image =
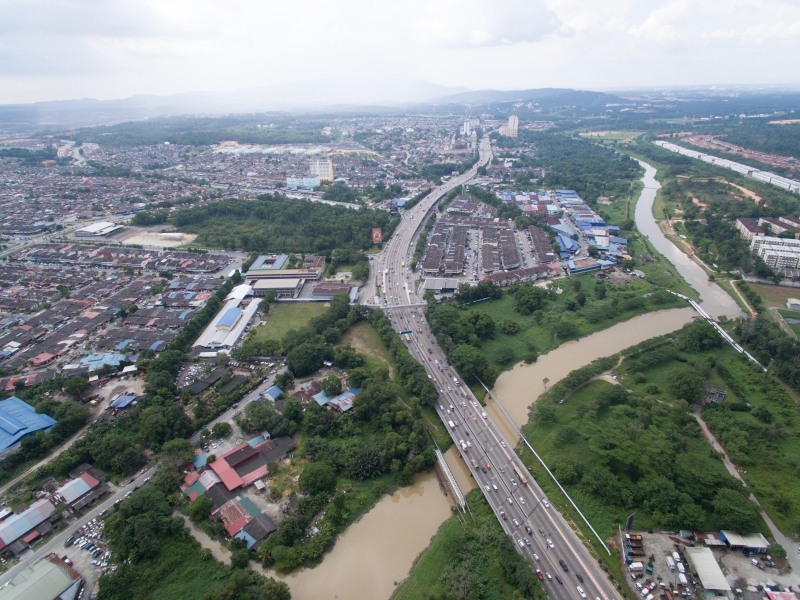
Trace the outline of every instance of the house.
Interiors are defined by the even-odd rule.
[[[353,407],[353,402],[356,396],[360,392],[360,388],[353,388],[333,397],[328,396],[326,392],[323,391],[313,396],[313,399],[321,406],[326,406],[341,412],[345,412],[349,410]]]
[[[284,392],[278,387],[274,385],[268,389],[264,392],[264,396],[270,400],[274,402],[278,399],[277,398]]]

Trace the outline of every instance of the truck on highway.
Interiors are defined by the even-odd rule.
[[[516,464],[513,468],[514,472],[519,480],[519,481],[523,486],[527,486],[527,480],[521,472],[517,467]]]
[[[475,459],[471,459],[471,464],[472,466],[476,471],[479,470],[479,466]]]
[[[450,430],[454,430],[456,425],[455,426],[455,422],[451,420],[449,420],[448,422],[448,426],[452,429]]]

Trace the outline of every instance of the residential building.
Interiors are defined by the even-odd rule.
[[[505,136],[515,138],[518,136],[518,127],[519,121],[517,115],[511,115],[508,120],[508,124],[500,127],[499,134]]]
[[[753,237],[757,235],[764,235],[765,231],[758,223],[758,219],[741,217],[736,219],[736,226],[740,233],[742,238],[748,241],[752,241]]]
[[[334,181],[334,166],[331,158],[327,157],[323,158],[313,159],[309,162],[310,174],[313,177],[319,177],[320,181]]]
[[[752,237],[751,246],[751,252],[759,256],[765,263],[771,267],[779,269],[796,269],[800,263],[800,240],[789,238],[784,238],[770,237],[761,235]]]

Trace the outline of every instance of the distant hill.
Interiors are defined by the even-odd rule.
[[[438,103],[473,104],[486,104],[490,103],[524,101],[524,102],[538,100],[549,96],[553,96],[574,91],[568,88],[541,88],[539,89],[517,90],[510,91],[490,90],[468,91],[449,95],[438,98],[433,102]]]

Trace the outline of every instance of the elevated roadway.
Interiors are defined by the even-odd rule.
[[[488,138],[483,138],[480,147],[480,160],[472,169],[437,188],[416,206],[404,212],[402,221],[380,255],[372,261],[384,290],[379,290],[381,307],[388,313],[396,331],[411,331],[411,341],[407,343],[409,351],[425,366],[429,377],[436,385],[441,398],[435,408],[506,533],[511,536],[517,548],[545,577],[543,584],[550,597],[556,600],[619,600],[619,594],[562,516],[551,504],[498,428],[450,365],[429,330],[424,317],[421,294],[417,294],[415,277],[410,268],[417,236],[428,215],[436,209],[436,205],[450,190],[474,177],[478,166],[488,163],[492,156]],[[560,561],[564,562],[569,571],[562,569]],[[557,574],[564,583],[557,583]]]

